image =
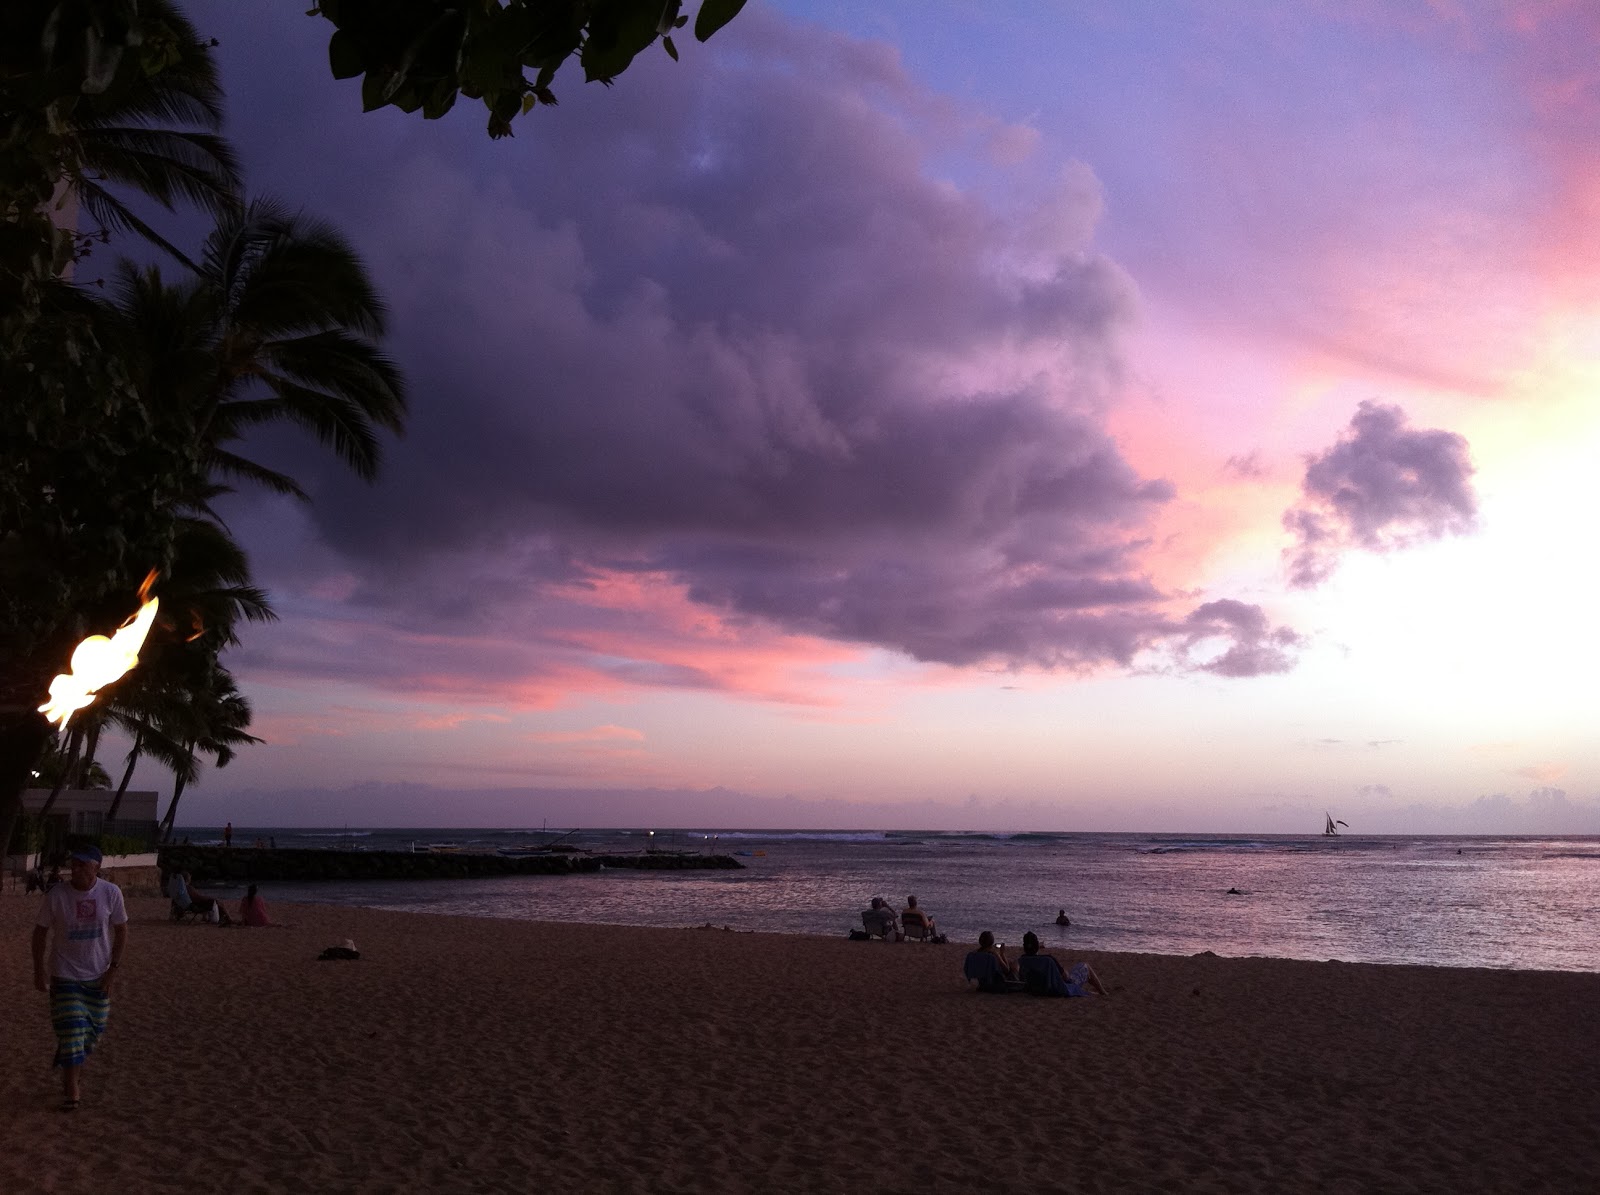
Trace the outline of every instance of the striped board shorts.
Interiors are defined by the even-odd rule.
[[[72,981],[56,978],[51,981],[50,1002],[52,1024],[57,1038],[57,1047],[53,1063],[54,1067],[75,1067],[83,1064],[106,1028],[110,1009],[110,998],[97,982]]]

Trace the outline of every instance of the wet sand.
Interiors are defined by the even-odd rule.
[[[0,978],[0,1191],[705,1191],[918,1192],[988,1189],[1102,1191],[1587,1191],[1600,1167],[1600,975],[1116,954],[1086,955],[1113,991],[1109,999],[1057,1000],[973,994],[959,980],[965,945],[854,943],[843,939],[451,918],[326,906],[273,907],[294,928],[249,930],[167,922],[164,901],[130,897],[131,934],[108,1033],[85,1072],[83,1107],[60,1114],[45,998],[32,989],[27,939],[39,898],[0,895],[0,935],[9,944]],[[363,951],[360,962],[316,962],[318,952],[351,937]]]

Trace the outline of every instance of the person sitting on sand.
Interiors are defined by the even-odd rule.
[[[258,885],[250,884],[240,907],[240,920],[244,926],[269,926],[273,924],[269,918],[264,900],[258,895]]]
[[[907,907],[900,913],[900,921],[903,936],[910,937],[913,930],[920,928],[922,932],[916,936],[926,938],[934,936],[936,932],[935,920],[920,909],[915,895],[907,895]]]
[[[1006,975],[1012,978],[1016,978],[1018,974],[1017,965],[1006,958],[1004,942],[997,944],[994,934],[988,930],[980,932],[978,942],[977,953],[992,954],[998,959],[1002,969]]]
[[[1071,925],[1070,919],[1065,912],[1063,907],[1058,913],[1055,923],[1059,926],[1067,927]]]
[[[1075,997],[1091,995],[1108,995],[1106,989],[1088,963],[1082,962],[1074,964],[1064,972],[1057,960],[1047,954],[1040,953],[1038,936],[1030,931],[1023,936],[1023,955],[1018,961],[1018,974],[1026,982],[1029,991],[1037,994]]]
[[[900,937],[895,912],[882,897],[873,896],[869,910],[863,912],[862,916],[864,928],[868,933],[880,936],[886,941],[897,941]]]
[[[992,932],[985,930],[980,934],[977,948],[967,954],[963,964],[963,975],[970,982],[977,982],[979,992],[992,993],[1021,992],[1024,986],[1016,977],[1015,966],[1005,959],[1003,943],[997,946]]]

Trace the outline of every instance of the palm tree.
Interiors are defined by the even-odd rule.
[[[39,761],[34,771],[35,787],[67,787],[66,783],[70,778],[73,787],[97,788],[102,789],[111,787],[109,777],[102,766],[92,760],[73,757],[69,747],[59,744],[51,747]]]
[[[123,776],[105,819],[114,820],[139,758],[148,753],[179,774],[186,756],[181,746],[164,734],[161,727],[173,719],[173,689],[198,672],[188,658],[198,651],[214,655],[239,643],[238,628],[241,622],[264,622],[276,620],[265,593],[251,583],[247,556],[217,523],[195,516],[180,516],[174,564],[159,586],[162,597],[161,620],[170,632],[165,639],[181,641],[164,651],[157,649],[89,711],[134,737]]]
[[[68,196],[98,225],[102,236],[124,231],[134,233],[188,265],[191,261],[135,212],[116,192],[129,189],[171,211],[184,202],[218,216],[238,206],[243,180],[233,147],[221,136],[224,96],[214,58],[194,26],[169,0],[141,0],[140,21],[159,34],[168,61],[153,74],[132,63],[118,74],[116,84],[99,93],[82,95],[72,105],[63,132],[71,174],[65,185]]]
[[[256,425],[279,422],[297,423],[330,447],[360,476],[371,481],[380,464],[379,427],[400,434],[405,410],[404,383],[396,366],[374,346],[386,328],[386,312],[359,258],[337,231],[260,199],[241,210],[224,214],[207,240],[195,278],[169,284],[157,268],[119,264],[107,310],[113,326],[109,334],[148,403],[182,403],[190,412],[216,481],[247,480],[304,499],[308,495],[293,478],[240,456],[231,446]]]
[[[153,661],[109,707],[108,715],[135,738],[114,812],[140,755],[152,753],[175,769],[176,789],[162,826],[169,833],[183,789],[197,778],[196,752],[211,753],[223,767],[238,745],[258,741],[243,732],[250,713],[216,655],[234,642],[237,622],[272,617],[263,593],[248,584],[248,562],[218,526],[209,504],[235,481],[250,481],[304,499],[308,495],[293,478],[240,456],[234,446],[253,426],[287,420],[308,429],[365,479],[375,476],[381,456],[379,428],[400,432],[406,405],[399,371],[374,345],[386,328],[385,310],[358,257],[336,232],[266,200],[220,217],[192,278],[168,283],[158,268],[119,264],[108,299],[99,301],[105,341],[118,355],[152,414],[173,426],[191,425],[213,479],[201,492],[190,495],[171,576],[162,586],[164,601],[183,592],[197,628],[207,628],[208,669],[195,670],[191,652]],[[197,574],[217,584],[180,583],[185,561],[205,562]]]
[[[169,720],[161,729],[182,745],[186,765],[177,769],[174,794],[159,827],[161,842],[169,839],[185,786],[198,776],[198,754],[212,754],[216,767],[224,767],[232,760],[238,747],[263,741],[245,732],[253,714],[249,702],[238,690],[231,675],[212,654],[205,664],[205,676],[186,686],[181,693],[181,699],[169,712]]]

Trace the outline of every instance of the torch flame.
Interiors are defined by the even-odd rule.
[[[138,655],[158,610],[158,598],[147,596],[158,574],[152,571],[138,589],[143,605],[110,638],[95,634],[83,640],[73,652],[69,673],[56,675],[49,687],[50,700],[38,710],[63,728],[74,713],[92,703],[97,691],[120,678],[138,663]]]

